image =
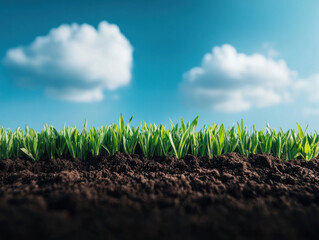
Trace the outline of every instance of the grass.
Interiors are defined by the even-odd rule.
[[[83,129],[79,130],[75,127],[65,127],[59,131],[52,126],[45,125],[42,131],[38,132],[26,126],[25,131],[19,128],[14,131],[0,127],[0,159],[15,158],[22,157],[26,155],[34,161],[44,158],[51,159],[64,156],[69,156],[83,160],[91,156],[97,156],[105,152],[110,155],[120,152],[132,154],[136,153],[143,154],[147,157],[163,155],[174,155],[179,158],[187,154],[211,157],[231,152],[238,152],[247,156],[257,153],[269,153],[286,160],[300,158],[310,160],[319,155],[319,135],[315,133],[307,134],[297,122],[298,131],[292,130],[285,131],[272,129],[268,126],[264,129],[257,131],[253,125],[250,131],[244,126],[243,121],[239,122],[231,128],[225,129],[224,125],[212,124],[212,126],[205,125],[201,130],[195,132],[199,117],[185,124],[182,118],[180,123],[175,125],[171,121],[171,128],[166,128],[162,125],[148,124],[142,121],[138,127],[130,127],[132,117],[126,125],[121,114],[119,123],[95,128],[88,129],[85,121]]]

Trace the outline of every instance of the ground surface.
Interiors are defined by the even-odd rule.
[[[181,159],[169,157],[160,157],[148,159],[138,155],[117,154],[111,157],[99,157],[86,162],[59,159],[34,163],[26,160],[0,160],[0,233],[2,239],[34,238],[53,239],[230,239],[319,239],[319,160],[308,161],[296,160],[286,162],[268,155],[254,155],[248,159],[244,156],[233,153],[213,158],[200,158],[188,155]]]

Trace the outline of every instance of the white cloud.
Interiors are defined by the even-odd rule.
[[[214,47],[211,53],[205,54],[200,67],[194,67],[184,74],[184,80],[181,87],[187,98],[187,101],[197,106],[206,107],[219,111],[230,112],[238,112],[247,110],[254,107],[259,108],[270,106],[282,102],[290,101],[290,91],[288,91],[289,85],[293,83],[297,73],[289,69],[284,60],[275,60],[269,57],[268,58],[260,54],[247,55],[242,53],[238,53],[233,46],[226,44],[220,47]]]
[[[268,51],[268,57],[273,58],[275,58],[279,56],[279,53],[275,50],[271,48],[269,48]]]
[[[79,25],[75,23],[70,25],[62,25],[57,28],[51,29],[47,36],[38,36],[29,46],[21,46],[8,50],[3,62],[8,68],[16,84],[27,87],[42,88],[51,96],[70,101],[84,102],[99,101],[103,99],[103,90],[115,90],[120,87],[128,85],[131,79],[132,57],[133,49],[130,43],[120,31],[117,25],[106,23],[108,22],[104,21],[99,24],[97,29],[90,25],[86,24]]]
[[[309,107],[305,107],[307,108],[304,108],[302,112],[305,116],[309,117],[310,116],[319,116],[319,109],[317,108]]]
[[[47,88],[46,91],[47,95],[58,98],[64,100],[76,102],[84,102],[101,101],[103,98],[103,92],[99,88],[87,90],[83,89],[84,90],[74,89],[60,89],[58,90],[54,88]]]
[[[262,47],[265,51],[266,49],[267,55],[270,58],[275,58],[279,57],[280,54],[273,48],[273,44],[269,43],[267,43],[267,42],[263,44]]]
[[[294,84],[294,89],[296,94],[301,94],[305,93],[306,95],[306,99],[311,103],[319,103],[319,96],[318,92],[319,88],[319,74],[315,74],[305,79],[302,79],[296,82],[295,86]]]

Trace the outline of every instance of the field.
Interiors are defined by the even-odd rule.
[[[65,127],[59,131],[47,124],[42,131],[38,132],[26,127],[25,131],[0,129],[0,232],[4,239],[27,239],[31,238],[54,239],[250,239],[317,239],[319,235],[317,228],[319,224],[319,169],[318,146],[319,138],[317,133],[308,133],[297,124],[297,131],[293,130],[285,131],[268,128],[257,131],[253,126],[249,132],[242,121],[227,129],[222,125],[215,124],[196,130],[198,118],[189,123],[172,124],[170,128],[158,125],[142,123],[137,127],[130,127],[130,120],[126,125],[121,115],[119,123],[99,128],[87,129],[85,122],[83,130]]]
[[[170,155],[179,158],[189,154],[203,157],[207,155],[211,158],[216,155],[235,152],[248,156],[258,153],[272,154],[285,160],[299,158],[310,160],[318,156],[319,150],[319,135],[315,133],[308,134],[297,122],[298,131],[290,130],[284,132],[281,128],[277,131],[269,126],[265,129],[257,131],[253,125],[249,133],[242,121],[234,126],[226,130],[224,125],[213,124],[210,126],[206,125],[196,133],[198,116],[190,123],[185,124],[182,118],[180,124],[174,125],[171,121],[171,128],[166,129],[163,125],[148,124],[142,121],[138,127],[130,127],[133,116],[126,125],[121,114],[119,124],[113,124],[96,128],[87,129],[86,121],[81,132],[75,127],[65,127],[59,131],[52,126],[46,125],[42,131],[38,132],[26,126],[25,131],[19,128],[14,131],[0,127],[0,159],[15,158],[27,156],[34,161],[41,159],[52,159],[65,156],[84,160],[91,156],[98,156],[104,152],[109,155],[113,155],[117,152],[132,154],[142,154],[147,157]]]

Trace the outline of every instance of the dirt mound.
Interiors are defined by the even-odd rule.
[[[187,155],[181,159],[165,156],[148,159],[140,155],[117,154],[112,156],[101,156],[84,161],[61,159],[42,161],[35,163],[21,159],[0,161],[0,235],[5,239],[31,238],[56,239],[193,239],[319,239],[318,227],[319,223],[319,159],[308,161],[300,160],[284,161],[269,155],[259,153],[248,158],[235,152],[212,158]]]

